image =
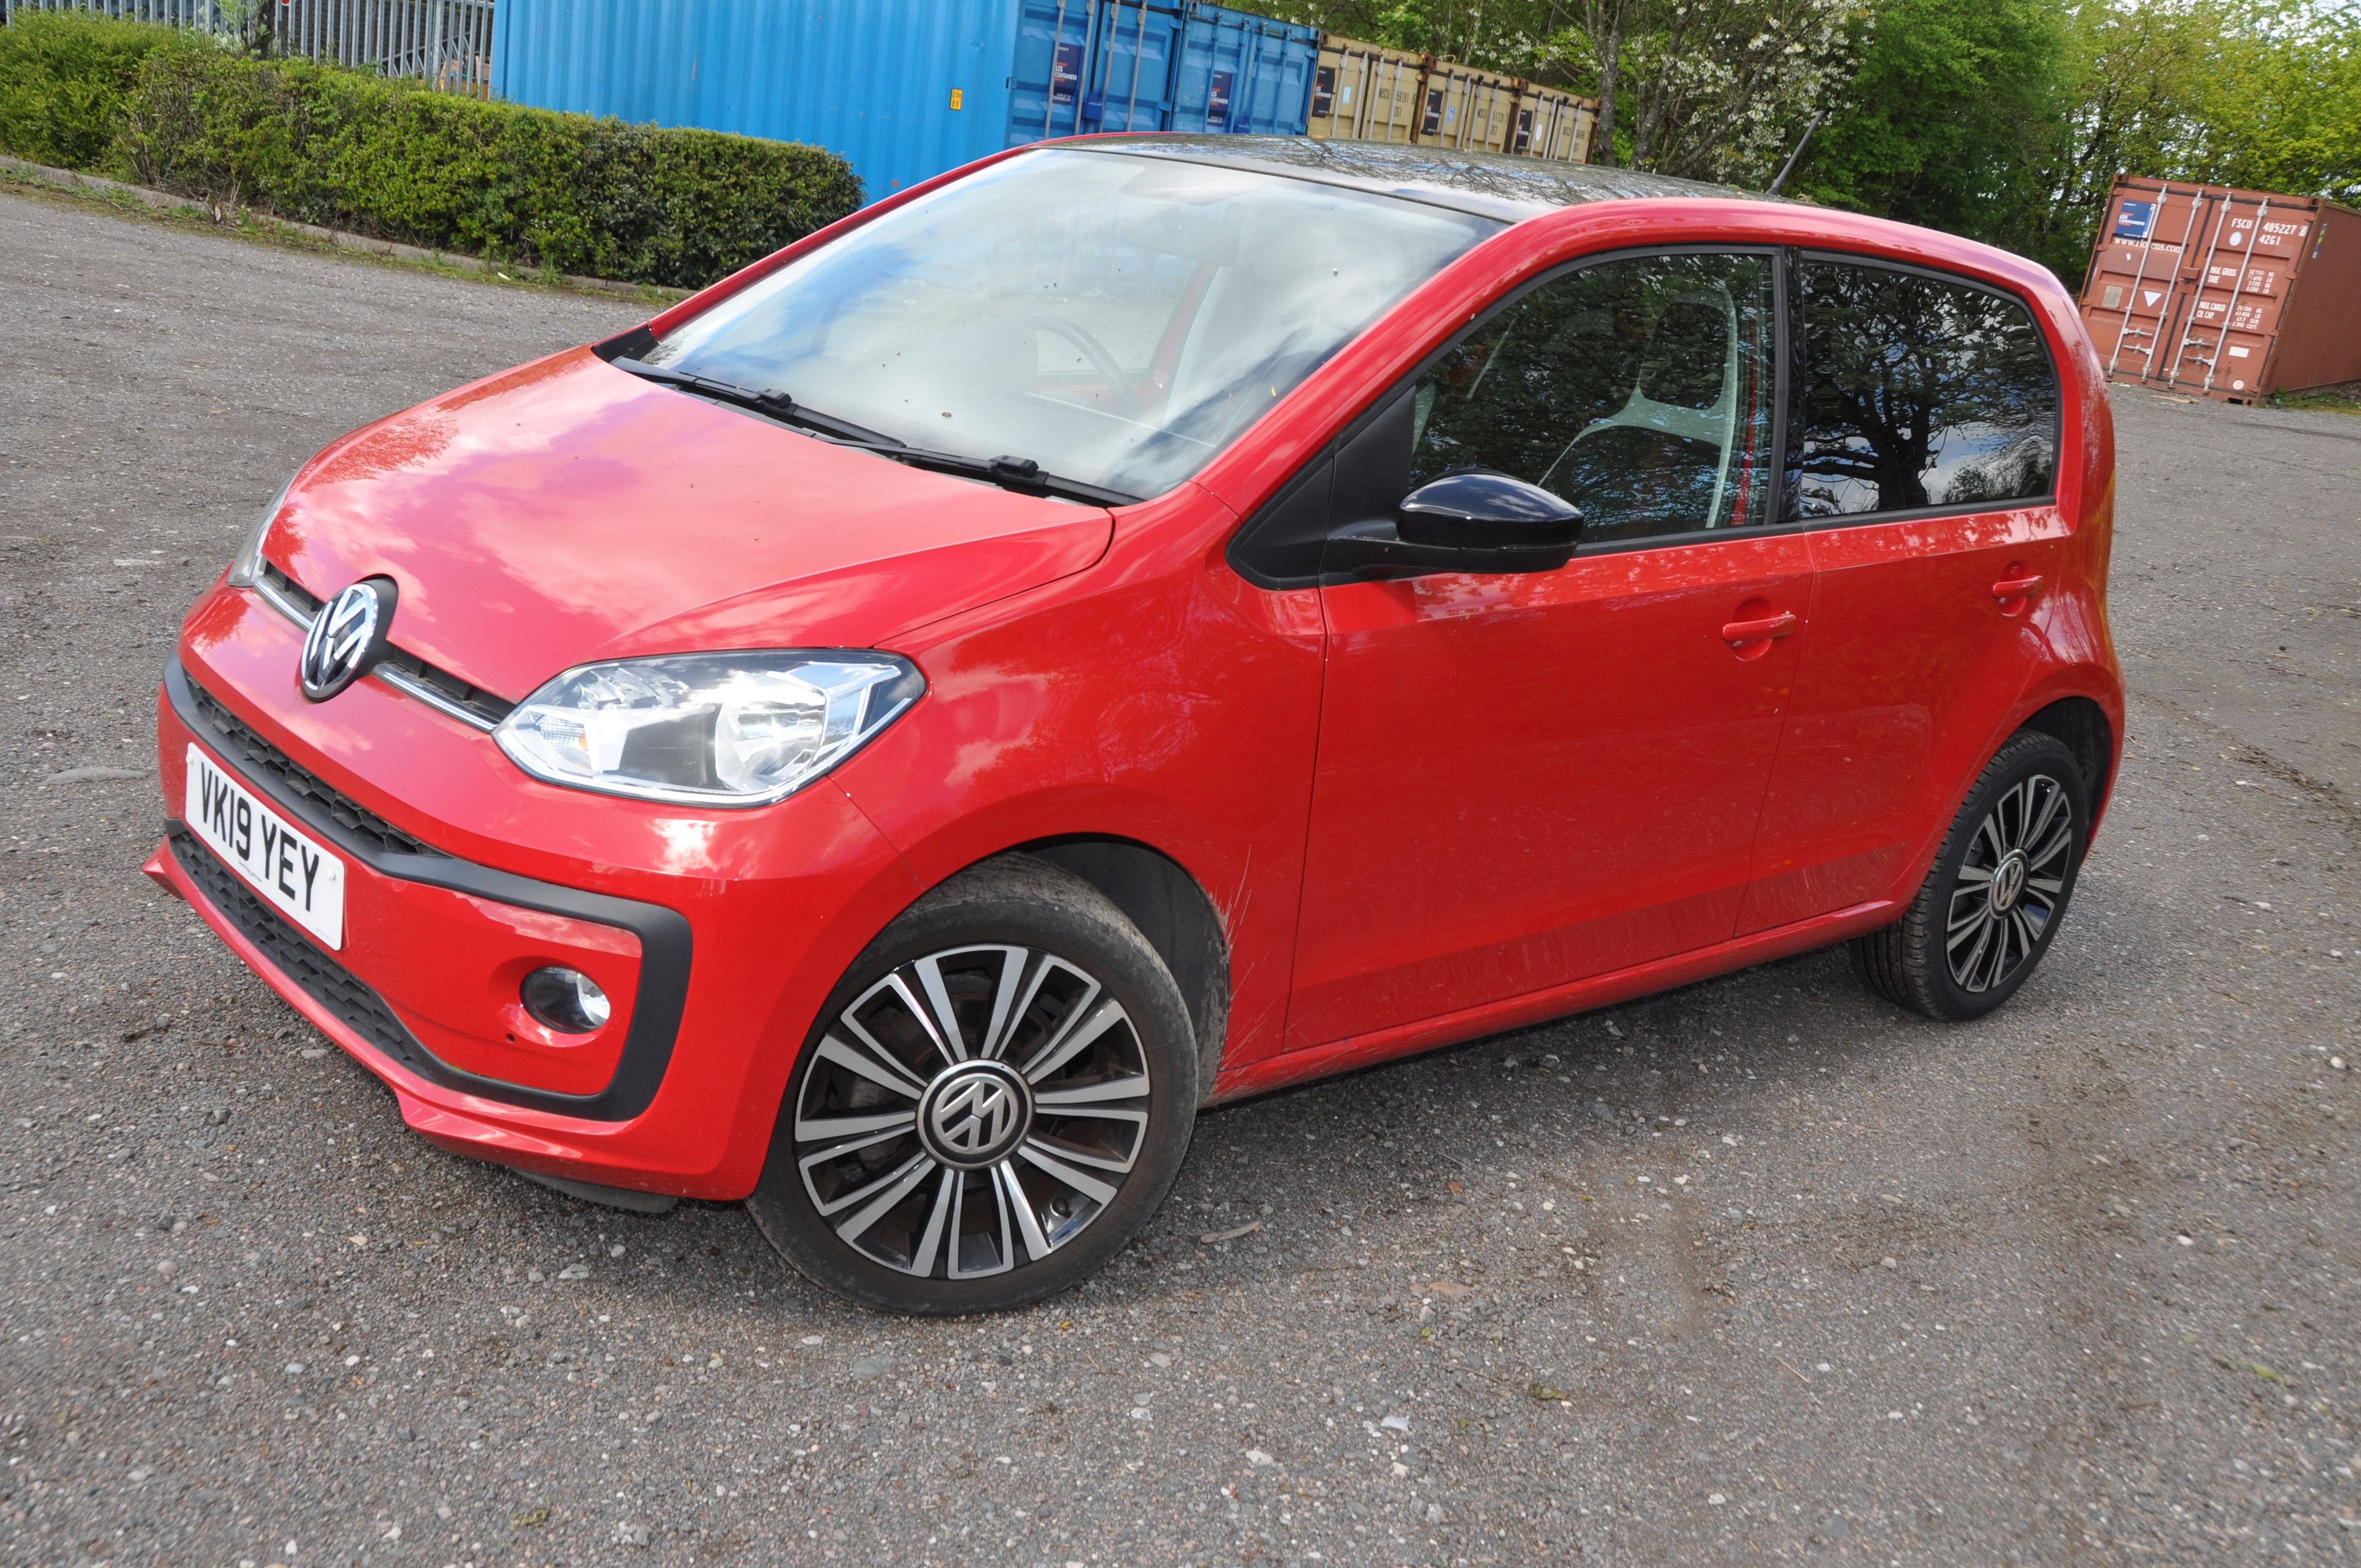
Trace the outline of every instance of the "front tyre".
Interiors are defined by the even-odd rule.
[[[1013,1309],[1064,1290],[1099,1269],[1144,1225],[1172,1185],[1187,1148],[1199,1093],[1194,1038],[1182,998],[1160,958],[1110,900],[1073,874],[1027,856],[1010,854],[969,870],[926,895],[892,924],[856,961],[824,1007],[788,1086],[763,1175],[748,1205],[763,1234],[801,1271],[819,1285],[870,1306],[923,1315]]]
[[[2086,789],[2070,749],[2051,736],[2026,730],[2012,739],[1982,771],[1955,820],[1926,881],[1900,922],[1851,942],[1855,970],[1871,988],[1901,1004],[1939,1020],[1961,1022],[1999,1008],[2026,980],[2050,946],[2073,891],[2089,831]]]

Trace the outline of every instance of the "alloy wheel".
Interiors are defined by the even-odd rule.
[[[2058,913],[2070,867],[2074,815],[2064,784],[2048,774],[2034,773],[2007,790],[1977,826],[1949,894],[1945,946],[1949,975],[1964,992],[1982,993],[1997,986],[2035,954]]]
[[[796,1173],[816,1215],[844,1243],[872,1261],[917,1277],[957,1280],[994,1276],[1039,1262],[1080,1234],[1114,1202],[1142,1153],[1155,1089],[1138,1036],[1123,1006],[1099,980],[1071,960],[1036,948],[996,944],[954,948],[905,962],[864,990],[827,1025],[796,1098],[792,1135]]]

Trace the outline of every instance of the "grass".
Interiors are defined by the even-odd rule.
[[[2273,394],[2267,406],[2277,408],[2334,412],[2361,416],[2361,380],[2294,391],[2283,391]]]

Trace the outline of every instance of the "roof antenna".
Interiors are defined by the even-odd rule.
[[[1767,188],[1766,194],[1776,195],[1792,171],[1813,134],[1827,117],[1828,112],[1824,107],[1816,114],[1803,133],[1782,170]]]

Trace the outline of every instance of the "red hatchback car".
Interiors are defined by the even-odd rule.
[[[1137,1232],[1175,1179],[1198,1108],[1848,939],[1871,986],[1938,1019],[1982,1014],[2021,987],[2054,938],[2117,763],[2123,698],[2105,616],[2114,442],[2100,369],[2069,295],[2032,263],[1940,234],[1630,172],[1411,148],[1227,137],[1096,137],[1013,151],[878,203],[622,334],[474,384],[340,439],[301,469],[186,623],[159,707],[169,838],[148,866],[291,1004],[386,1081],[424,1137],[607,1203],[746,1199],[767,1237],[814,1280],[879,1307],[946,1313],[1032,1301],[1090,1274]]]

